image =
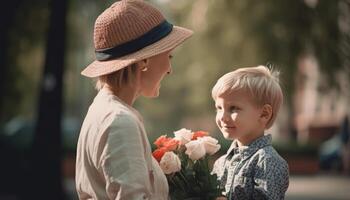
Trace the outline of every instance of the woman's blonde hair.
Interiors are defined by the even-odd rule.
[[[212,90],[212,96],[214,100],[221,95],[230,92],[240,90],[244,90],[250,93],[253,100],[257,106],[262,106],[268,103],[272,108],[272,116],[269,122],[267,123],[266,128],[270,128],[275,120],[278,112],[283,101],[283,94],[279,82],[279,72],[271,68],[270,69],[265,66],[259,65],[261,66],[253,67],[240,68],[232,72],[230,72],[222,76],[216,83]]]
[[[117,71],[106,75],[100,76],[97,78],[95,87],[97,90],[101,90],[106,84],[110,87],[115,90],[117,90],[121,87],[126,84],[130,84],[134,78],[136,73],[137,64],[136,63],[128,66]]]

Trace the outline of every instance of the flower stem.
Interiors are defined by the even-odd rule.
[[[175,180],[173,180],[174,184],[175,185],[181,189],[184,193],[187,193],[185,186],[182,186],[184,185],[180,182],[182,182],[179,178],[177,179],[175,179],[177,177],[175,175],[174,177]],[[176,182],[174,181],[177,180]]]
[[[182,171],[181,169],[179,172],[179,173],[181,177],[184,181],[187,187],[190,185],[188,181]]]
[[[209,175],[210,174],[208,162],[209,162],[208,159],[207,155],[204,160],[205,164],[205,169],[207,174]],[[209,181],[210,183],[210,179],[208,175]]]

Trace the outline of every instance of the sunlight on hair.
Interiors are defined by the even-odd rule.
[[[132,64],[132,65],[126,67],[115,72],[105,75],[98,77],[96,81],[95,87],[98,91],[102,89],[106,83],[110,87],[116,90],[121,87],[122,87],[123,84],[129,84],[133,79],[135,75],[137,66],[136,64]]]
[[[271,127],[277,115],[279,109],[283,101],[283,94],[281,88],[279,84],[279,76],[280,72],[274,69],[274,67],[270,64],[267,66],[260,65],[255,67],[250,67],[240,68],[234,71],[228,73],[224,75],[219,79],[215,85],[212,90],[212,96],[214,100],[221,95],[226,93],[235,91],[240,90],[244,90],[250,93],[250,94],[257,106],[262,106],[266,104],[270,104],[273,110],[273,114],[271,119],[267,125],[267,128]]]

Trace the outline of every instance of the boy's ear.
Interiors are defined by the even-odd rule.
[[[266,104],[264,105],[263,106],[261,111],[261,115],[260,118],[264,124],[266,126],[268,122],[269,122],[272,117],[273,113],[272,106],[270,104]]]

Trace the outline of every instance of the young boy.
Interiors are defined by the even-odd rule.
[[[283,96],[276,73],[264,66],[241,68],[226,74],[219,79],[212,90],[212,96],[215,102],[216,110],[216,123],[226,139],[233,141],[227,153],[221,157],[215,162],[213,172],[218,175],[218,178],[225,189],[224,195],[229,199],[241,200],[244,199],[284,199],[285,193],[289,185],[289,172],[287,163],[275,150],[271,145],[271,135],[265,135],[264,131],[270,128],[276,118],[278,111],[283,100]]]

